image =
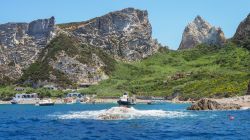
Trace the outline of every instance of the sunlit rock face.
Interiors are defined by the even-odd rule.
[[[0,77],[1,78],[5,76],[11,79],[16,79],[22,75],[22,69],[26,68],[37,59],[38,55],[42,48],[44,48],[48,43],[55,35],[55,21],[54,17],[47,19],[41,19],[33,21],[29,23],[11,23],[1,24],[0,27],[0,69],[1,72]]]
[[[235,34],[234,35],[233,40],[238,43],[239,43],[250,50],[250,13],[239,25],[237,29]]]
[[[182,36],[182,40],[180,44],[179,49],[184,49],[193,48],[198,45],[200,44],[217,45],[223,45],[226,41],[226,39],[222,30],[220,29],[222,28],[217,28],[211,25],[199,16],[197,16],[194,20],[194,21],[187,25],[184,31]]]
[[[79,44],[94,47],[100,48],[109,54],[113,58],[125,61],[133,61],[140,60],[157,52],[159,45],[156,40],[152,39],[152,28],[148,18],[148,14],[147,11],[131,8],[127,8],[122,10],[109,13],[103,16],[92,19],[88,21],[55,25],[55,18],[53,17],[46,19],[41,19],[35,20],[29,23],[8,23],[0,25],[0,79],[7,77],[14,80],[19,79],[22,75],[24,69],[29,68],[30,65],[39,59],[38,57],[50,42],[54,38],[58,36],[62,33],[73,38],[79,42]],[[93,76],[92,71],[99,73],[98,77],[94,77],[98,81],[107,78],[107,75],[101,73],[99,70],[101,66],[92,67],[91,65],[86,66],[74,60],[74,57],[65,56],[60,54],[56,54],[58,59],[58,61],[51,61],[50,66],[61,72],[65,73],[75,82],[86,82],[86,76],[89,75]],[[71,66],[71,63],[78,66],[78,69]]]
[[[148,56],[152,54],[157,51],[158,47],[157,42],[152,39],[152,29],[148,19],[148,15],[147,11],[138,10],[133,8],[128,8],[118,11],[112,12],[100,17],[95,18],[85,22],[75,23],[71,23],[63,25],[62,29],[70,32],[77,37],[82,40],[83,43],[88,43],[94,46],[102,48],[110,54],[114,55],[117,59],[132,60],[139,60]]]

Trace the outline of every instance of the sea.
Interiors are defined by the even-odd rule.
[[[151,105],[143,104],[138,104],[127,110],[124,117],[114,119],[104,119],[99,117],[106,113],[124,115],[115,111],[119,108],[117,104],[63,104],[51,106],[19,105],[0,105],[0,140],[143,140],[147,139],[152,140],[231,140],[245,140],[250,139],[250,110],[220,111],[187,111],[186,109],[190,104],[159,103]]]

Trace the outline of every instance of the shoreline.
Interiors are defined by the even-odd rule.
[[[209,99],[217,101],[219,103],[224,103],[231,104],[229,103],[237,104],[241,106],[243,107],[241,108],[250,108],[250,95],[246,95],[244,96],[238,96],[226,98],[219,98],[221,99],[215,98],[207,98]],[[166,103],[183,104],[191,104],[196,102],[194,101],[181,101],[177,99],[172,99],[174,100],[157,100],[156,102]],[[109,98],[105,99],[101,98],[97,98],[93,100],[96,102],[94,102],[95,104],[108,103],[117,103],[118,97],[117,99]],[[46,99],[50,99],[56,104],[68,104],[64,102],[64,98],[58,98],[54,99],[50,98],[43,98]],[[34,100],[34,99],[32,100],[24,100],[19,103],[20,104],[36,104],[37,101],[39,101],[39,99]],[[138,99],[136,100],[137,104],[147,104],[148,102],[155,101],[153,100],[148,100]],[[11,104],[11,101],[4,101],[0,100],[0,105],[7,104]],[[90,104],[93,102],[86,102],[86,104]]]
[[[95,98],[97,99],[93,99],[95,100],[95,104],[108,103],[115,103],[116,105],[118,98],[116,99],[110,98],[105,99],[99,98]],[[185,103],[193,103],[190,101],[185,101],[169,100],[158,100],[155,102],[166,103],[174,103],[178,104]],[[23,100],[17,104],[36,104],[37,101],[39,101],[39,99],[35,99],[31,100]],[[63,101],[65,99],[63,98],[59,98],[55,99],[49,98],[43,98],[46,99],[50,99],[56,104],[68,104]],[[150,102],[155,100],[150,100],[136,99],[136,103],[139,104],[148,104],[146,103]],[[4,101],[0,100],[0,105],[7,104],[11,104],[11,101]],[[87,104],[91,104],[91,102],[86,102]]]

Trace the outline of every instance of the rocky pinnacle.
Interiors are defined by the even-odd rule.
[[[220,29],[222,28],[217,28],[211,25],[206,21],[199,16],[197,16],[192,22],[187,25],[184,31],[182,36],[182,40],[180,44],[179,49],[184,49],[193,48],[198,45],[200,44],[217,45],[221,45],[226,42],[226,39],[222,30]]]

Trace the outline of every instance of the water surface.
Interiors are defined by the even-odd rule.
[[[113,139],[121,140],[134,139],[153,139],[157,140],[162,139],[215,139],[215,140],[222,139],[250,139],[250,110],[230,111],[185,111],[186,107],[190,104],[177,104],[165,103],[167,104],[147,105],[140,104],[133,107],[140,112],[140,115],[132,114],[130,118],[122,120],[101,120],[96,117],[101,112],[116,106],[116,104],[94,104],[96,105],[86,104],[58,105],[46,107],[42,107],[31,105],[0,105],[0,139],[7,140],[23,139],[40,140],[58,139],[62,140],[77,139],[81,139],[85,140],[90,139],[102,139],[106,140]],[[228,115],[235,116],[234,120],[229,119]]]

